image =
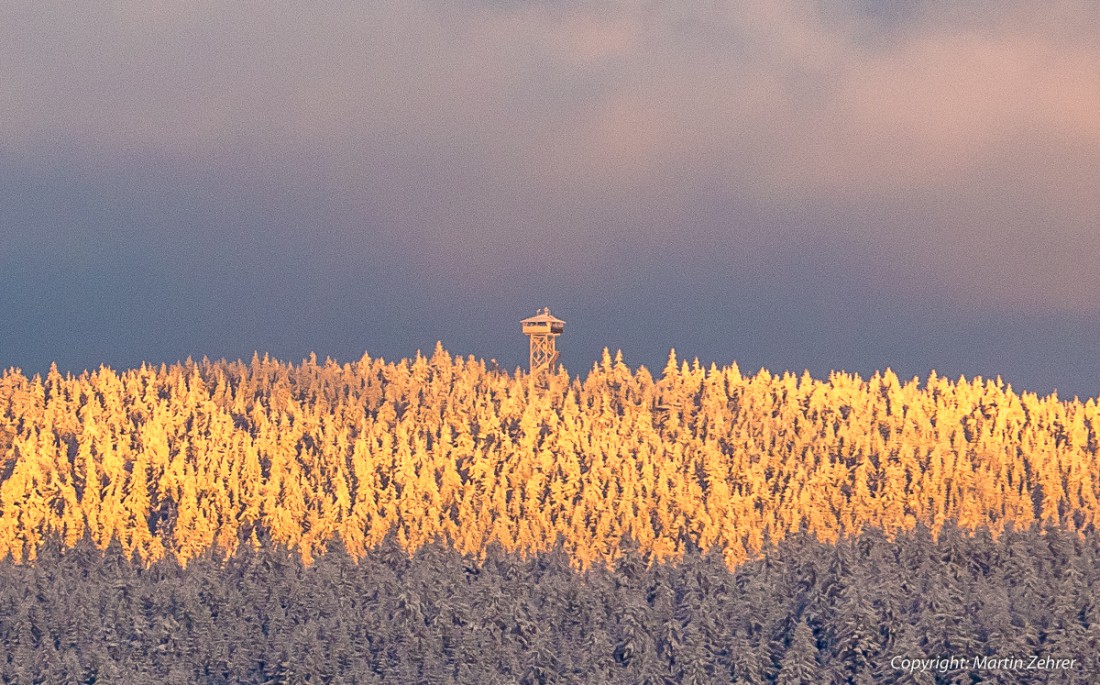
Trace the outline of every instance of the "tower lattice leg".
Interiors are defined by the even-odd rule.
[[[540,373],[544,370],[553,370],[557,363],[559,356],[556,346],[556,335],[530,335],[530,368],[532,374]]]

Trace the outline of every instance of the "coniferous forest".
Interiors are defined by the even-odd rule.
[[[827,380],[670,361],[657,376],[608,353],[585,376],[512,374],[438,348],[431,356],[391,362],[365,356],[356,362],[202,362],[29,378],[16,369],[0,375],[0,672],[4,682],[188,682],[541,683],[1096,682],[1100,677],[1099,409],[1096,403],[1017,393],[998,380],[833,373]]]

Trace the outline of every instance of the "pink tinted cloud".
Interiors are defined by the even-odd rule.
[[[931,280],[974,307],[1095,309],[1100,308],[1100,193],[1096,192],[1100,155],[1100,22],[1091,3],[1007,4],[973,13],[931,2],[895,27],[880,30],[855,10],[826,19],[815,4],[793,0],[712,3],[470,2],[383,2],[304,9],[248,5],[128,6],[90,4],[85,11],[36,2],[0,25],[0,143],[17,151],[68,140],[110,155],[120,150],[152,149],[201,161],[242,141],[260,148],[305,149],[326,160],[335,192],[370,205],[408,245],[447,244],[447,250],[425,250],[423,268],[490,278],[531,259],[532,247],[552,242],[560,263],[582,277],[627,240],[661,246],[689,227],[712,222],[713,249],[740,256],[778,242],[833,238],[859,244],[876,262],[868,269],[881,287],[916,292]],[[703,191],[764,208],[796,208],[801,220],[760,225],[700,215]]]

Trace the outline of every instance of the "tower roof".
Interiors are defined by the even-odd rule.
[[[564,325],[566,322],[551,315],[549,307],[539,309],[536,315],[522,320],[520,323],[526,325],[531,324],[560,324]]]

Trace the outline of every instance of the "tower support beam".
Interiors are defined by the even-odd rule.
[[[530,338],[530,370],[533,375],[545,370],[553,370],[557,363],[560,356],[556,348],[556,335],[544,334],[532,334]]]

